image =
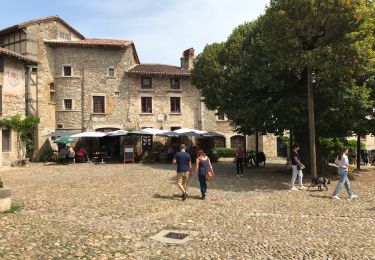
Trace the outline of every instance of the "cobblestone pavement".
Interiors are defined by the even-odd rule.
[[[270,166],[264,169],[245,169],[245,177],[235,177],[233,164],[228,161],[214,164],[216,177],[209,185],[209,197],[206,201],[199,200],[198,179],[190,179],[189,198],[185,201],[181,201],[175,182],[175,165],[152,164],[148,165],[96,164],[56,165],[35,164],[23,169],[8,169],[0,173],[3,180],[12,190],[12,201],[22,207],[15,213],[0,214],[0,259],[67,259],[71,258],[92,259],[375,259],[375,171],[361,172],[351,187],[359,196],[357,200],[348,201],[344,189],[340,194],[342,198],[339,202],[329,198],[336,184],[332,181],[329,191],[288,191],[290,175]],[[149,238],[164,229],[185,231],[190,234],[191,240],[179,245],[164,244]]]

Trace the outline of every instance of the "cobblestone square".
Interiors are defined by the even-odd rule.
[[[97,164],[53,165],[33,164],[29,167],[14,169],[8,168],[0,173],[4,183],[12,189],[12,202],[22,207],[14,213],[0,214],[0,259],[67,259],[71,258],[92,259],[375,259],[375,172],[370,170],[362,173],[350,185],[359,198],[349,201],[343,189],[339,195],[343,199],[336,201],[329,198],[337,182],[332,181],[328,191],[321,192],[316,189],[290,192],[287,187],[291,176],[272,165],[262,169],[245,169],[245,177],[236,177],[234,166],[229,160],[214,164],[216,178],[208,187],[209,198],[204,201],[200,200],[199,186],[197,178],[190,179],[189,198],[185,201],[181,201],[175,178],[175,166],[164,164]],[[190,240],[181,244],[164,244],[150,238],[163,230],[189,231]],[[303,180],[308,187],[309,177]]]

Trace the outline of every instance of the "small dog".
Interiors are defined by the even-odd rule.
[[[312,181],[309,187],[308,186],[308,190],[310,187],[315,187],[317,186],[319,191],[322,191],[322,185],[324,186],[326,190],[328,190],[328,186],[326,185],[330,184],[330,180],[324,177],[320,177],[316,178],[312,178]]]

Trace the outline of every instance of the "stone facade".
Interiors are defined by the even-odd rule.
[[[23,60],[15,57],[11,57],[0,52],[0,68],[1,108],[1,118],[9,118],[17,114],[24,118],[26,109],[25,94],[26,80],[25,76],[28,69],[27,67],[28,61]],[[17,133],[13,129],[9,129],[3,126],[0,130],[1,137],[0,146],[2,150],[0,158],[0,165],[10,165],[12,161],[17,160]],[[25,151],[25,147],[21,146],[20,150],[23,154]]]
[[[18,50],[10,40],[13,34],[20,35],[21,42],[20,51],[25,56],[37,59],[38,63],[36,68],[28,70],[29,83],[26,95],[28,100],[26,112],[40,117],[40,123],[35,133],[36,149],[35,155],[36,159],[44,150],[51,149],[51,140],[45,136],[54,131],[92,131],[110,129],[124,129],[150,127],[168,129],[183,127],[218,132],[225,136],[224,142],[226,147],[236,146],[240,141],[241,136],[234,132],[229,120],[220,120],[216,115],[215,111],[208,110],[204,105],[197,89],[191,84],[189,70],[193,67],[194,49],[190,48],[183,52],[181,60],[181,67],[155,64],[140,64],[133,42],[127,41],[91,39],[86,39],[78,32],[58,17],[48,17],[31,21],[15,26],[0,31],[0,40],[5,48]],[[276,156],[276,138],[266,136],[259,138],[259,147],[269,156]],[[142,99],[151,100],[152,111],[142,111]],[[151,79],[152,86],[147,88],[142,87],[142,80],[145,76]],[[247,148],[254,147],[254,137],[247,137]],[[171,103],[178,99],[179,111],[173,111]],[[171,87],[171,80],[179,80],[179,88]],[[71,73],[65,76],[64,67],[69,67]]]

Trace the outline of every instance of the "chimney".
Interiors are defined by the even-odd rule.
[[[186,50],[185,50],[182,55],[181,60],[181,68],[184,69],[188,70],[192,69],[194,60],[194,48],[190,48]]]

